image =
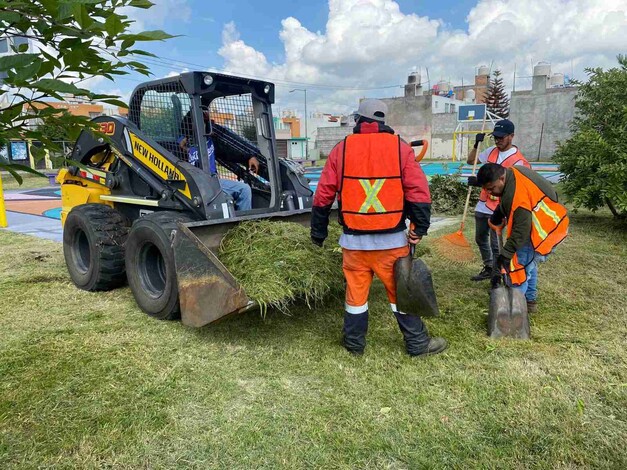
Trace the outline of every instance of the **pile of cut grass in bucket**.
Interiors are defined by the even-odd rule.
[[[311,242],[309,228],[294,223],[263,221],[243,222],[228,232],[222,242],[220,248],[219,258],[243,287],[249,298],[259,303],[263,315],[270,306],[287,313],[289,305],[296,300],[301,299],[311,308],[325,299],[340,294],[344,289],[341,249],[338,244],[341,228],[337,223],[330,224],[328,237],[322,249]]]

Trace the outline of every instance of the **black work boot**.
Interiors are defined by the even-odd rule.
[[[345,311],[344,322],[342,344],[348,351],[355,355],[359,355],[363,354],[366,344],[366,335],[368,327],[368,311],[358,314],[352,314]]]
[[[434,337],[429,339],[430,340],[426,350],[419,354],[414,356],[428,356],[437,354],[447,349],[448,345],[447,341],[441,337]]]
[[[481,272],[476,275],[469,278],[473,281],[480,281],[490,279],[492,276],[493,269],[491,265],[486,264],[481,271]]]
[[[404,338],[406,349],[409,355],[414,356],[422,354],[423,352],[427,350],[430,340],[427,329],[426,328],[420,317],[395,312],[394,314],[396,318]]]

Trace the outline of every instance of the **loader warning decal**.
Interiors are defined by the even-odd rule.
[[[133,155],[142,163],[153,172],[165,180],[169,180],[186,181],[184,175],[171,163],[166,159],[157,151],[145,142],[139,138],[133,133],[129,131],[132,147]],[[191,194],[187,183],[184,189],[179,191],[189,199],[191,199]]]

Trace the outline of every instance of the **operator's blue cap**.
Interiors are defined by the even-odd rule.
[[[187,137],[183,135],[179,137],[176,141],[177,144],[180,145],[182,141]]]
[[[499,121],[495,124],[494,129],[492,135],[496,137],[503,137],[510,134],[514,134],[515,126],[509,119],[504,119]]]

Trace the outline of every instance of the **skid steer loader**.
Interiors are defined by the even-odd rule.
[[[128,118],[103,116],[93,119],[106,138],[85,130],[78,138],[71,158],[78,163],[61,171],[57,177],[61,185],[64,258],[71,278],[77,287],[90,291],[114,289],[127,281],[139,307],[150,316],[160,319],[181,319],[187,325],[200,327],[227,315],[255,308],[255,304],[216,256],[223,235],[242,221],[263,218],[309,224],[313,194],[299,164],[278,158],[271,109],[274,98],[274,85],[263,81],[206,72],[189,72],[177,76],[145,83],[137,87],[130,97]],[[230,196],[221,189],[220,180],[239,180],[249,185],[252,191],[252,209],[239,212]],[[181,143],[183,137],[198,150],[199,160],[196,166],[188,162],[188,153]],[[210,135],[215,147],[216,167],[211,169],[207,141]],[[260,167],[257,174],[251,172],[245,163],[254,156]]]

